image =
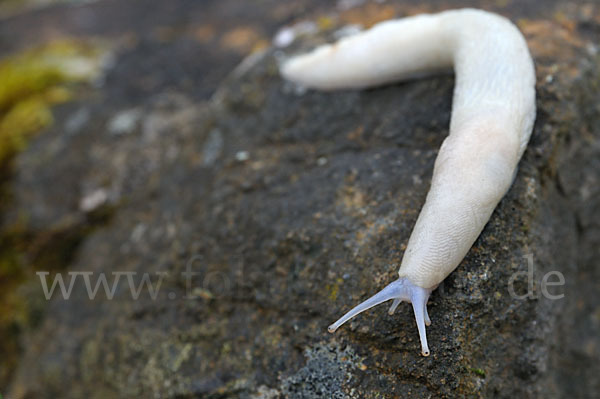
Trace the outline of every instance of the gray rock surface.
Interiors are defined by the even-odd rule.
[[[395,278],[405,246],[429,186],[433,163],[449,125],[453,80],[450,76],[403,83],[370,90],[330,93],[300,92],[277,76],[279,50],[267,49],[221,82],[209,101],[184,84],[172,82],[160,66],[144,43],[118,56],[104,86],[83,99],[57,109],[59,124],[38,137],[19,159],[11,186],[15,199],[7,219],[27,212],[29,230],[38,231],[69,221],[86,225],[99,209],[110,209],[110,220],[82,237],[63,272],[93,272],[92,283],[103,272],[111,283],[115,272],[123,273],[112,300],[101,291],[90,301],[81,275],[68,301],[57,295],[45,306],[43,321],[23,338],[24,353],[10,389],[15,397],[42,398],[170,397],[234,398],[585,397],[600,390],[599,369],[600,304],[598,296],[600,133],[600,62],[591,43],[599,43],[600,19],[597,7],[584,4],[536,6],[528,3],[501,10],[516,21],[523,14],[530,18],[520,23],[536,60],[538,80],[538,114],[534,132],[513,186],[461,265],[432,296],[428,307],[433,324],[427,329],[432,356],[423,358],[411,308],[404,304],[390,317],[383,306],[365,313],[331,336],[326,330],[330,322]],[[515,273],[521,272],[514,285],[517,293],[526,292],[527,255],[534,261],[535,297],[520,300],[509,296],[509,282]],[[551,270],[563,273],[567,285],[549,289],[565,295],[553,301],[541,295],[540,280]],[[148,92],[122,83],[146,64],[153,84]],[[158,291],[155,299],[145,288],[134,301],[126,276],[139,285],[145,272]],[[185,40],[166,45],[156,57],[171,57],[186,53]],[[42,295],[38,280],[29,284],[33,297]],[[185,278],[188,265],[197,275]],[[317,42],[332,32],[319,32]]]

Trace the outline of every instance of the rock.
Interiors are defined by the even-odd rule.
[[[530,19],[520,22],[538,66],[538,115],[534,132],[514,183],[463,262],[431,297],[429,309],[433,324],[427,329],[432,356],[421,358],[419,340],[411,309],[404,304],[390,317],[382,306],[365,313],[331,336],[325,328],[345,311],[393,280],[409,236],[429,186],[433,162],[449,126],[453,81],[449,76],[409,82],[363,91],[299,93],[278,77],[277,50],[268,50],[221,83],[212,101],[200,101],[178,89],[175,96],[158,89],[153,97],[132,96],[134,103],[103,108],[91,98],[88,134],[63,136],[58,128],[44,133],[19,159],[19,168],[12,184],[16,197],[13,214],[20,209],[36,209],[28,223],[39,228],[76,212],[82,191],[65,191],[64,187],[110,187],[105,195],[118,205],[110,223],[87,235],[62,275],[79,271],[68,300],[57,292],[47,306],[41,326],[28,334],[24,353],[12,385],[12,397],[205,397],[209,398],[542,397],[584,397],[600,389],[598,358],[600,334],[597,261],[600,247],[598,192],[600,143],[599,113],[600,59],[588,51],[588,43],[598,42],[599,15],[582,3],[564,7],[557,3],[549,12],[541,4],[520,12],[518,4],[502,10],[515,20],[526,12]],[[143,121],[160,115],[160,128],[150,141],[139,128],[118,136],[106,134],[106,122],[132,106],[142,110]],[[110,285],[119,276],[114,298],[109,300],[102,290],[90,301],[82,273],[87,273],[93,285],[103,274]],[[565,296],[551,301],[541,288],[542,276],[554,271],[561,272],[567,284],[549,288],[550,293]],[[122,55],[100,92],[114,92],[120,83]],[[534,268],[534,294],[520,300],[509,294],[510,280],[517,296],[528,293],[527,268]],[[43,144],[63,142],[53,153]],[[154,87],[163,87],[159,70]]]

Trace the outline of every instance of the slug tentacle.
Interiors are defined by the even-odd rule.
[[[386,301],[394,299],[392,306],[388,313],[392,314],[400,303],[404,301],[412,303],[416,321],[419,332],[423,355],[428,356],[430,352],[428,347],[426,335],[425,326],[431,324],[426,306],[429,297],[434,288],[426,289],[413,284],[406,278],[400,278],[389,284],[376,294],[358,305],[352,309],[334,323],[328,327],[328,332],[333,333],[344,323],[360,313]]]
[[[421,352],[423,356],[429,356],[430,352],[428,347],[426,333],[425,320],[428,319],[426,306],[428,298],[431,292],[424,289],[414,290],[413,293],[412,300],[411,300],[414,313],[417,325],[421,343],[422,350]]]
[[[402,301],[402,300],[397,298],[393,301],[392,305],[388,311],[389,316],[390,315],[393,315],[395,311],[398,306]]]

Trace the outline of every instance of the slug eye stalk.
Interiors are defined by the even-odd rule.
[[[412,303],[414,313],[419,333],[422,351],[421,352],[423,356],[429,356],[430,352],[428,346],[425,326],[431,324],[426,305],[433,288],[427,289],[412,284],[408,279],[403,277],[389,284],[376,294],[353,308],[334,323],[327,328],[330,333],[334,333],[339,327],[352,318],[362,312],[382,303],[392,299],[394,300],[388,313],[393,314],[398,305],[403,301]]]

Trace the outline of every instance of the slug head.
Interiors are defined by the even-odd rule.
[[[402,277],[388,285],[379,292],[370,298],[356,306],[334,323],[328,327],[328,332],[333,333],[344,323],[360,313],[386,301],[393,299],[393,303],[388,312],[391,315],[402,301],[410,302],[412,305],[419,333],[423,356],[429,356],[430,353],[427,342],[425,326],[431,324],[426,305],[429,297],[434,288],[426,289],[413,284],[406,277]]]

